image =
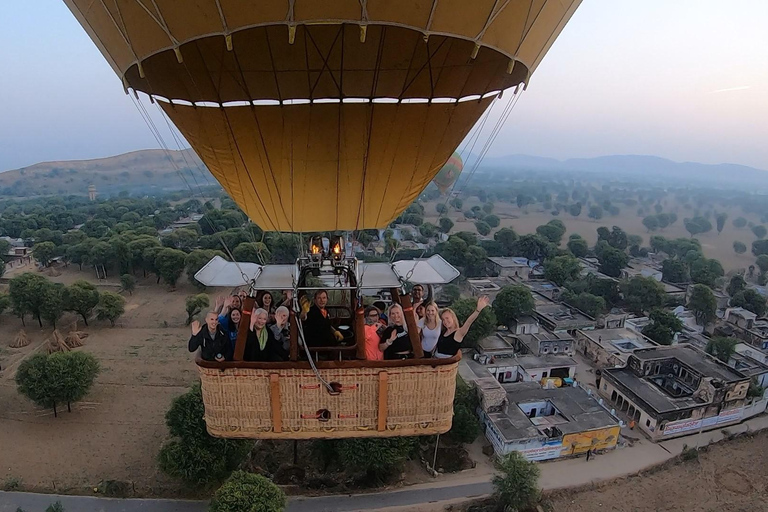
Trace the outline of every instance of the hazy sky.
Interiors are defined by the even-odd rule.
[[[496,156],[517,153],[563,158],[621,154],[651,154],[682,161],[740,163],[768,170],[768,0],[585,0],[533,76],[530,85],[489,153]],[[0,22],[0,170],[14,169],[41,161],[92,158],[158,146],[110,67],[60,0],[33,0],[6,4]]]

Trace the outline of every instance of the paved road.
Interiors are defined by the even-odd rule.
[[[299,497],[290,499],[286,512],[348,512],[363,511],[387,507],[394,507],[480,496],[491,493],[492,489],[490,482],[486,481],[447,487],[432,487],[402,490],[383,493],[313,497]],[[28,493],[16,493],[0,492],[0,512],[15,512],[19,506],[26,512],[42,512],[52,503],[59,499],[67,512],[206,512],[207,506],[206,502],[160,500],[130,499],[126,500],[81,496],[62,496]]]

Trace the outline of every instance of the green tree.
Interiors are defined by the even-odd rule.
[[[491,228],[486,222],[482,221],[478,221],[476,222],[475,223],[475,227],[480,235],[486,236],[491,233]]]
[[[719,235],[721,233],[723,229],[728,216],[725,212],[721,212],[717,214],[716,214],[715,218],[716,222],[716,228]]]
[[[659,223],[657,215],[650,215],[643,218],[642,222],[648,231],[649,232],[656,231],[659,227]]]
[[[9,294],[14,313],[21,318],[23,326],[25,323],[25,315],[30,314],[37,319],[40,327],[42,327],[41,308],[41,303],[40,298],[44,296],[46,289],[50,282],[42,276],[27,272],[12,278],[9,283]]]
[[[598,259],[600,264],[599,271],[606,275],[616,278],[621,275],[621,270],[627,266],[629,258],[627,254],[608,245],[598,254]]]
[[[585,292],[575,294],[569,290],[565,291],[562,298],[565,302],[592,317],[595,318],[605,313],[607,309],[606,302],[602,297]]]
[[[186,255],[184,264],[187,276],[189,282],[193,284],[199,289],[205,289],[204,285],[195,279],[195,274],[213,258],[219,256],[225,259],[227,259],[223,252],[217,250],[207,249],[196,249]],[[244,262],[249,260],[240,260]]]
[[[59,283],[48,282],[44,289],[43,295],[39,298],[40,302],[40,313],[41,317],[51,324],[54,329],[56,328],[56,322],[60,319],[63,314],[65,309],[64,302],[65,285]]]
[[[537,227],[535,232],[539,235],[550,242],[557,245],[559,244],[566,230],[566,229],[562,222],[558,220],[553,220],[548,223]]]
[[[338,452],[343,466],[352,470],[365,472],[370,480],[381,480],[402,468],[403,465],[413,451],[416,445],[416,438],[410,437],[392,437],[390,438],[354,438],[341,440],[338,444]]]
[[[56,245],[52,242],[47,241],[35,244],[32,251],[33,257],[42,265],[46,267],[49,265],[56,252]]]
[[[759,239],[761,239],[765,238],[767,231],[764,225],[756,225],[752,227],[752,231],[755,236]]]
[[[509,285],[502,288],[493,302],[493,310],[498,321],[510,329],[514,321],[521,316],[529,314],[533,311],[535,304],[530,290],[528,287],[520,285]]]
[[[7,310],[11,305],[11,300],[9,295],[5,293],[0,293],[0,314],[1,314]]]
[[[121,290],[129,293],[130,296],[135,289],[136,285],[136,281],[135,277],[131,274],[124,274],[120,276]]]
[[[746,252],[747,248],[745,244],[739,241],[734,241],[733,243],[733,247],[734,251],[738,254],[743,254]]]
[[[589,209],[588,217],[593,219],[597,221],[598,220],[602,219],[603,215],[603,208],[599,205],[592,205]]]
[[[544,277],[548,280],[553,282],[559,286],[563,286],[566,282],[574,280],[578,278],[581,271],[581,265],[578,259],[569,255],[564,255],[555,257],[545,261],[544,266]]]
[[[267,478],[261,475],[238,470],[233,473],[227,480],[215,493],[211,501],[209,509],[210,512],[280,512],[284,510],[286,503],[286,496],[282,489]]]
[[[732,355],[735,353],[738,340],[734,338],[720,337],[714,337],[709,340],[706,346],[705,351],[725,363],[728,363]]]
[[[441,215],[447,212],[448,208],[447,207],[444,203],[439,203],[437,204],[436,205],[436,212],[440,215]]]
[[[191,295],[186,297],[185,304],[186,311],[188,316],[185,325],[190,325],[190,324],[196,315],[200,314],[203,309],[209,307],[209,297],[205,294],[198,294],[196,295]]]
[[[672,283],[685,283],[689,282],[690,278],[687,265],[682,261],[675,259],[665,259],[662,264],[662,275],[664,281]]]
[[[155,260],[155,266],[160,277],[168,284],[172,287],[175,287],[177,281],[183,272],[186,255],[183,251],[169,248],[165,248],[158,251]]]
[[[456,197],[452,199],[451,199],[449,203],[452,206],[457,210],[461,210],[463,207],[463,202],[461,198]]]
[[[501,459],[498,465],[499,474],[493,477],[494,496],[499,504],[500,509],[507,511],[523,511],[534,507],[540,496],[538,481],[541,469],[532,462],[527,461],[519,452],[513,451]]]
[[[481,312],[462,341],[462,345],[468,348],[475,347],[479,340],[495,332],[497,324],[497,319],[492,308],[486,307]],[[477,308],[477,300],[474,298],[460,298],[451,304],[451,308],[456,314],[459,321],[463,324],[467,319]]]
[[[423,237],[431,238],[436,236],[438,232],[438,227],[432,223],[426,222],[419,226],[419,232]]]
[[[741,307],[750,311],[760,317],[765,315],[767,308],[766,298],[764,297],[754,289],[745,289],[738,292],[732,296],[730,303],[731,307]]]
[[[715,320],[716,316],[717,302],[712,290],[708,286],[701,284],[695,284],[691,291],[687,306],[695,314],[697,321],[705,325]]]
[[[646,336],[660,344],[665,345],[672,345],[675,335],[683,330],[683,323],[674,313],[655,308],[650,314],[650,318],[651,322],[643,328],[642,333]]]
[[[516,256],[524,257],[530,260],[541,260],[551,255],[557,248],[545,238],[540,235],[527,234],[519,237],[514,243],[511,250],[511,255]]]
[[[487,223],[491,228],[495,228],[499,226],[500,224],[500,219],[497,215],[489,214],[483,219],[485,223]]]
[[[93,355],[85,352],[58,352],[48,355],[38,353],[23,361],[19,366],[15,379],[18,392],[25,396],[40,407],[52,407],[57,417],[57,404],[65,402],[71,412],[71,403],[81,400],[89,391],[99,371],[99,365]]]
[[[758,256],[761,254],[768,254],[768,240],[760,239],[762,240],[756,240],[752,242],[752,246],[751,250],[754,256]]]
[[[445,234],[449,233],[454,226],[454,224],[452,220],[447,217],[441,217],[438,222],[439,228],[441,232]]]
[[[666,296],[663,285],[651,277],[636,276],[621,284],[622,291],[627,308],[634,313],[639,314],[661,307],[665,304]]]
[[[505,227],[497,231],[494,235],[494,240],[498,242],[502,246],[505,256],[511,255],[513,248],[518,236],[512,228]]]
[[[567,247],[575,257],[579,258],[583,258],[588,254],[589,250],[588,244],[586,240],[579,236],[575,239],[572,235],[567,244]]]
[[[449,303],[453,303],[460,299],[461,293],[460,289],[457,285],[453,284],[449,284],[442,287],[441,296],[442,299]]]
[[[685,228],[691,236],[696,236],[694,235],[707,232],[712,230],[712,225],[705,217],[696,216],[691,219],[684,219],[684,224]]]
[[[64,305],[66,310],[74,312],[81,316],[86,326],[88,326],[88,319],[92,314],[99,301],[100,294],[94,285],[84,280],[79,280],[67,287],[64,293]]]
[[[573,204],[572,204],[568,207],[568,211],[572,216],[577,217],[581,214],[582,210],[582,206],[581,202],[577,202]]]
[[[479,404],[477,394],[473,388],[469,386],[460,378],[457,378],[454,402],[454,415],[452,425],[448,435],[454,440],[460,443],[469,444],[473,442],[477,438],[481,431],[479,420],[475,412]]]
[[[109,320],[112,327],[114,327],[117,319],[125,313],[125,300],[123,296],[113,292],[106,291],[100,294],[99,301],[95,309],[98,320]]]
[[[737,217],[739,218],[734,219],[732,223],[735,227],[740,229],[745,227],[747,224],[747,220],[743,217]]]
[[[732,276],[726,289],[727,293],[732,297],[739,292],[743,291],[746,287],[746,282],[743,276],[738,274]]]
[[[160,469],[167,474],[193,485],[206,485],[219,482],[227,478],[245,459],[254,445],[253,441],[215,438],[208,434],[204,418],[205,412],[200,385],[198,382],[186,393],[175,399],[165,417],[172,439],[162,446],[158,457]]]
[[[724,275],[724,271],[722,266],[718,260],[705,258],[697,254],[690,266],[690,274],[692,282],[699,284],[703,284],[711,288],[715,286],[716,280]]]
[[[760,270],[762,273],[768,272],[768,254],[761,254],[756,258],[756,262],[755,262],[757,266]]]

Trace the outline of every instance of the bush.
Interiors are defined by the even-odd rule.
[[[166,423],[173,439],[162,447],[158,457],[161,470],[173,477],[179,478],[192,485],[205,485],[219,482],[225,479],[241,464],[253,447],[253,442],[246,440],[234,440],[214,438],[208,434],[204,419],[204,406],[199,382],[190,391],[175,399],[166,415]]]
[[[189,326],[195,316],[201,313],[202,309],[209,307],[209,297],[205,294],[199,294],[195,295],[186,296],[185,304],[186,312],[188,316],[185,324]]]
[[[534,307],[534,300],[530,291],[527,287],[519,285],[510,285],[503,287],[496,297],[493,303],[493,310],[498,321],[509,327],[519,316],[531,313]]]
[[[209,510],[211,512],[279,512],[283,510],[286,504],[286,497],[284,492],[276,485],[264,476],[236,470],[230,477],[216,492],[212,498]]]
[[[65,510],[63,506],[60,501],[56,501],[56,502],[47,507],[45,512],[65,512]]]
[[[540,473],[539,468],[532,462],[527,461],[520,453],[515,451],[502,458],[499,464],[501,474],[493,477],[494,495],[504,510],[521,511],[533,507],[539,498],[538,480]]]
[[[37,354],[22,362],[19,367],[15,379],[18,391],[39,406],[53,408],[55,418],[57,415],[57,403],[65,403],[71,412],[71,403],[81,400],[89,391],[99,371],[99,365],[93,355],[85,352],[58,352],[50,355],[42,354]]]
[[[477,395],[474,389],[467,385],[461,378],[457,378],[456,388],[454,402],[454,414],[452,426],[448,434],[453,439],[458,442],[468,444],[473,442],[481,432],[479,420],[475,412],[478,405]]]
[[[338,451],[343,465],[353,470],[364,471],[369,478],[380,480],[400,470],[416,446],[416,438],[410,437],[395,437],[391,438],[355,438],[341,440],[338,445]]]
[[[131,274],[122,274],[120,278],[121,287],[122,291],[128,292],[131,296],[134,289],[135,291],[136,281],[135,277]]]

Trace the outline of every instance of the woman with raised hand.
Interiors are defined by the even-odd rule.
[[[468,332],[472,324],[480,314],[482,310],[490,305],[490,300],[488,296],[481,296],[477,302],[476,310],[469,316],[464,324],[461,326],[454,311],[449,308],[444,309],[440,315],[443,327],[443,331],[438,340],[435,357],[440,358],[449,358],[455,356],[461,348],[461,343]]]

